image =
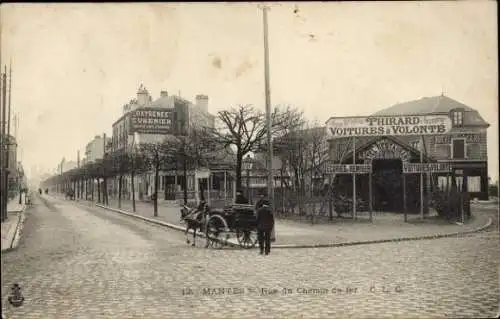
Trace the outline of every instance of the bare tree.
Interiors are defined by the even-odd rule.
[[[109,205],[108,189],[107,184],[108,178],[114,176],[114,167],[113,160],[109,155],[112,148],[112,143],[113,142],[109,141],[104,145],[104,150],[103,159],[101,163],[102,167],[103,189],[103,204],[108,205]]]
[[[135,187],[135,177],[137,173],[142,172],[144,171],[146,167],[144,154],[135,151],[135,149],[131,151],[133,152],[128,152],[129,162],[129,168],[128,172],[130,173],[131,177],[131,182],[132,204],[132,208],[134,213],[136,212],[136,208]]]
[[[179,136],[175,139],[166,140],[163,146],[169,153],[174,155],[176,168],[182,168],[183,176],[185,181],[183,199],[186,206],[188,201],[187,184],[187,172],[200,166],[207,166],[210,162],[216,158],[216,154],[220,152],[220,148],[216,144],[217,141],[212,134],[212,130],[202,127],[189,130],[189,134],[184,136]]]
[[[321,167],[328,157],[328,148],[326,143],[324,127],[320,127],[315,123],[310,123],[303,121],[302,125],[294,127],[293,130],[288,130],[285,135],[280,138],[275,145],[278,155],[283,163],[282,168],[283,171],[289,170],[293,178],[293,183],[294,197],[297,201],[299,208],[299,212],[302,214],[306,212],[307,185],[310,185],[309,192],[312,199],[314,186],[313,182],[316,176],[322,176],[322,171]]]
[[[131,165],[131,158],[125,150],[121,149],[113,152],[109,155],[111,162],[112,160],[113,169],[114,173],[118,176],[118,208],[121,208],[122,201],[123,185],[123,176],[130,171]]]
[[[171,168],[171,167],[175,160],[175,153],[173,153],[169,147],[169,142],[168,144],[166,140],[159,143],[141,143],[139,146],[140,152],[144,155],[145,167],[148,168],[153,169],[154,173],[154,187],[152,197],[153,202],[154,206],[154,217],[158,216],[158,198],[159,180],[159,176],[160,170],[165,169]]]
[[[251,105],[240,105],[231,109],[218,112],[218,119],[222,124],[221,128],[213,130],[212,133],[218,142],[225,148],[234,147],[236,150],[236,184],[237,188],[241,188],[241,175],[243,158],[250,152],[262,151],[266,149],[266,144],[265,139],[267,130],[265,114]],[[302,118],[302,112],[288,106],[284,107],[275,107],[271,115],[272,129],[271,133],[274,137],[282,135],[283,131],[290,126],[296,125]]]

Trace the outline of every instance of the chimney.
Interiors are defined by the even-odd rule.
[[[208,96],[203,94],[200,94],[196,95],[196,107],[208,113]]]
[[[141,84],[141,85],[138,90],[137,95],[137,102],[140,108],[141,107],[146,106],[149,102],[149,93],[145,87]]]
[[[160,96],[161,98],[168,97],[168,91],[164,90],[163,90],[160,92]]]

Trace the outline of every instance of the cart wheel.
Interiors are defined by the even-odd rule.
[[[222,236],[222,231],[224,227],[221,223],[218,216],[211,216],[208,221],[207,226],[206,234],[207,246],[211,246],[213,248],[219,249],[223,247],[224,246],[224,242]]]
[[[255,231],[238,229],[236,232],[237,239],[239,244],[241,248],[249,249],[255,247],[256,244],[258,239],[257,237],[257,233]]]

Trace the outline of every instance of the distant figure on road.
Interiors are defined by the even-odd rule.
[[[238,189],[236,193],[235,204],[247,204],[249,203],[248,199],[244,196],[242,191]]]
[[[42,193],[42,189],[40,188],[38,189],[40,196]]]
[[[45,194],[48,194],[48,188],[45,189]]]
[[[260,254],[269,255],[271,248],[271,233],[274,226],[274,216],[272,210],[271,210],[269,201],[264,200],[261,207],[257,211],[257,226],[259,246],[260,250]]]

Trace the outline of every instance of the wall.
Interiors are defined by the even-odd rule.
[[[75,168],[77,168],[78,164],[76,161],[68,161],[63,163],[63,167],[62,169],[63,173]]]
[[[104,152],[103,151],[104,144],[103,137],[101,136],[96,136],[92,141],[87,144],[85,155],[86,155],[86,161],[88,162],[92,162],[103,157]],[[112,140],[110,137],[106,137],[106,143],[107,143]]]

